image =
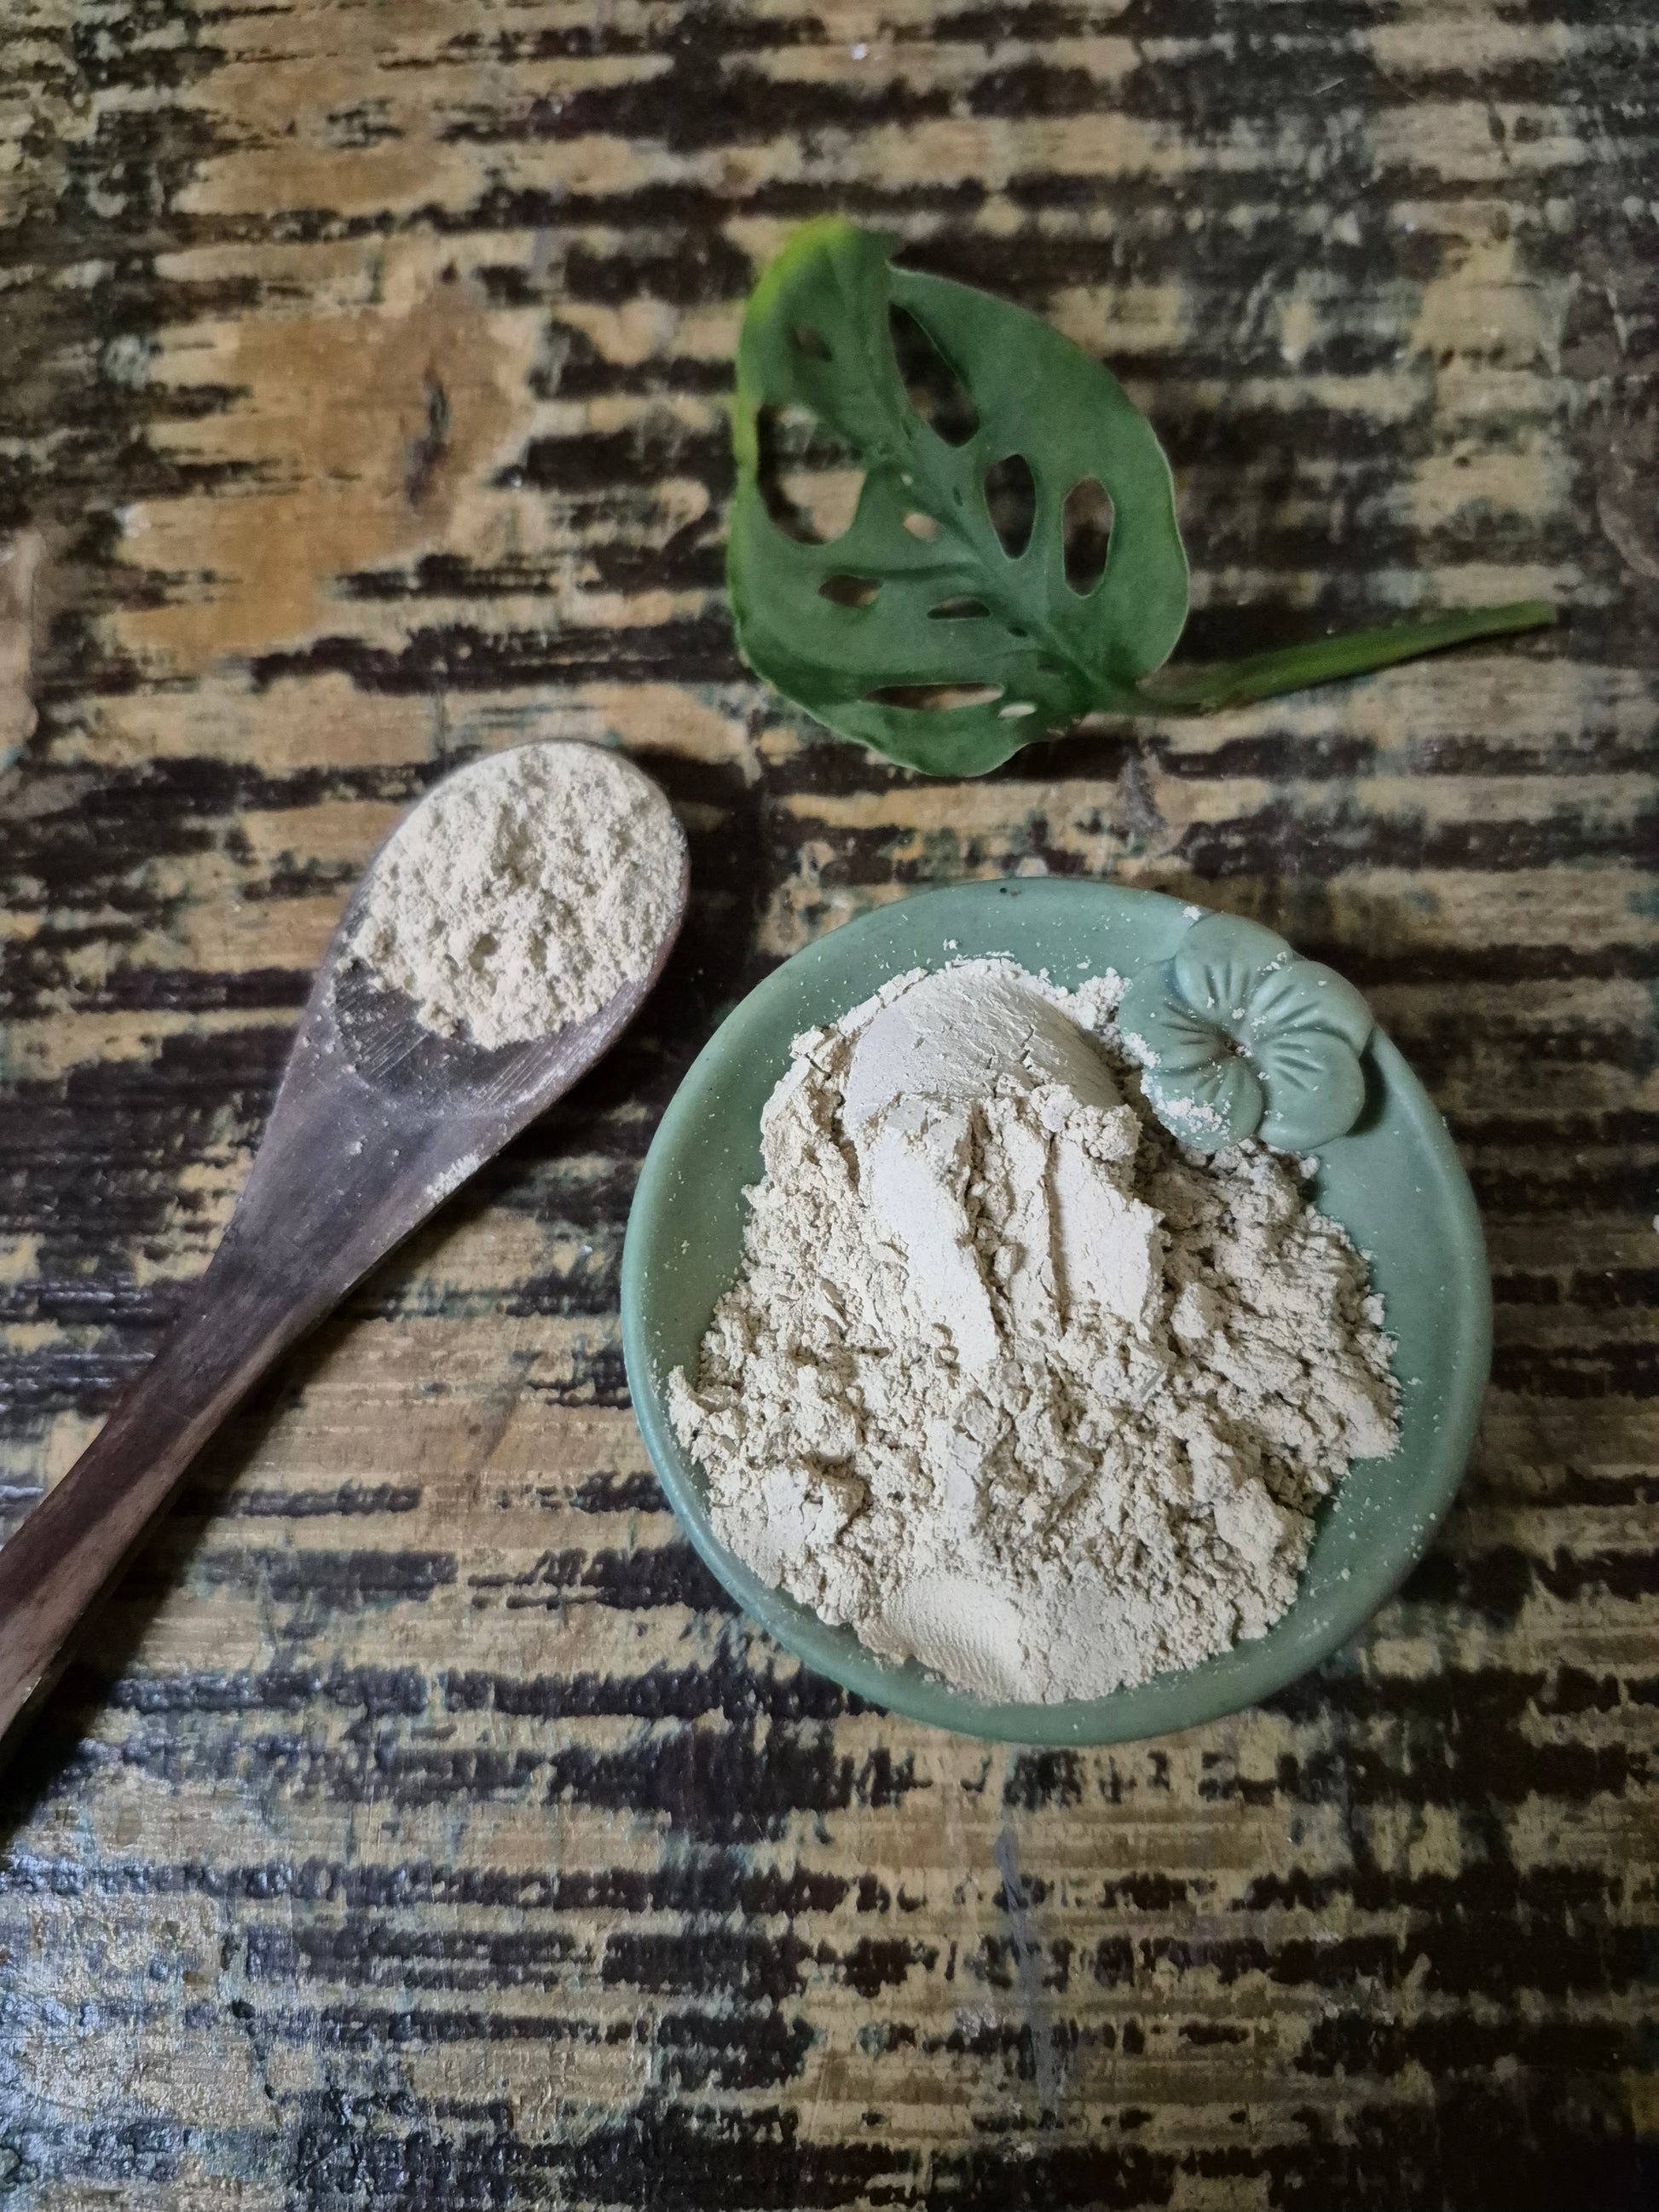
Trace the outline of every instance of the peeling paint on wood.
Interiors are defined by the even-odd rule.
[[[64,1468],[152,1348],[229,1212],[313,963],[355,874],[397,811],[453,761],[546,728],[623,741],[665,782],[692,838],[695,905],[668,981],[620,1051],[359,1294],[210,1454],[0,1796],[0,2205],[157,2207],[982,2208],[1610,2212],[1659,2194],[1656,1983],[1659,1643],[1659,1040],[1656,1040],[1659,97],[1646,12],[1480,0],[947,7],[909,0],[532,0],[12,3],[0,43],[0,210],[7,312],[0,526],[52,548],[27,665],[39,721],[0,783],[0,1526]],[[1431,1557],[1365,1636],[1268,1707],[1167,1741],[1102,1753],[1003,1752],[909,1728],[804,1674],[731,1613],[665,1512],[625,1404],[615,1299],[625,1206],[657,1114],[724,1007],[796,945],[918,884],[1019,869],[1115,874],[1259,915],[1362,983],[1449,1113],[1486,1211],[1499,1311],[1495,1382],[1470,1482]],[[1235,651],[1395,606],[1555,594],[1565,630],[1194,726],[1091,726],[971,786],[920,782],[793,718],[737,664],[720,592],[730,347],[751,272],[797,218],[836,208],[892,229],[926,265],[1000,288],[1112,358],[1170,447],[1194,563],[1194,653]]]

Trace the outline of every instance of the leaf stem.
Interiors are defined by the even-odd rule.
[[[1148,710],[1200,714],[1238,707],[1313,685],[1349,678],[1480,638],[1548,627],[1557,620],[1556,610],[1548,601],[1528,600],[1485,609],[1461,611],[1260,653],[1233,662],[1183,671],[1162,670],[1140,686],[1139,696]]]

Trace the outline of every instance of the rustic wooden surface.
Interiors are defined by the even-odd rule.
[[[0,650],[4,1042],[0,1042],[0,1498],[13,1516],[66,1464],[155,1345],[243,1180],[310,966],[371,843],[447,763],[540,730],[614,737],[661,775],[692,835],[695,910],[672,974],[625,1048],[369,1287],[211,1455],[0,1794],[0,2206],[750,2208],[1632,2208],[1659,2202],[1659,1771],[1655,732],[1659,641],[1659,69],[1651,9],[1587,0],[1048,0],[955,8],[946,0],[0,0],[0,529],[16,532],[0,602],[32,610],[33,732],[15,641]],[[1496,1377],[1475,1466],[1450,1526],[1402,1598],[1322,1673],[1258,1711],[1164,1742],[1079,1756],[993,1750],[895,1722],[801,1674],[725,1606],[664,1512],[625,1403],[615,1310],[623,1218],[654,1116],[723,1007],[793,945],[906,886],[1018,867],[1118,874],[1263,915],[1360,981],[1452,1118],[1487,1216],[1499,1311]],[[729,350],[750,273],[795,218],[837,208],[895,229],[927,264],[1004,289],[1114,360],[1175,456],[1196,573],[1198,647],[1272,641],[1387,607],[1556,594],[1565,630],[1200,726],[1099,727],[970,786],[922,782],[813,732],[739,672],[719,590]]]

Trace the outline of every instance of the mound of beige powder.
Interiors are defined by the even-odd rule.
[[[1355,1459],[1389,1454],[1396,1441],[1396,1401],[1381,1306],[1346,1235],[1306,1202],[1299,1164],[1248,1142],[1207,1158],[1179,1146],[1140,1102],[1130,1056],[1114,1048],[1115,977],[1068,996],[1007,962],[978,962],[901,978],[830,1028],[803,1035],[763,1117],[764,1178],[753,1190],[741,1277],[717,1307],[695,1376],[672,1375],[669,1406],[677,1434],[705,1468],[715,1530],[756,1571],[892,1660],[908,1656],[981,1698],[1037,1701],[1095,1697],[1259,1637],[1291,1604],[1314,1534],[1313,1510]]]
[[[410,995],[425,1027],[490,1048],[536,1037],[594,1014],[623,988],[647,975],[679,897],[686,849],[683,833],[657,785],[618,754],[586,744],[542,741],[487,757],[451,775],[406,817],[377,860],[348,951],[386,984]]]

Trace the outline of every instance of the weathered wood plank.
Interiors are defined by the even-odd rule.
[[[944,9],[914,0],[445,0],[362,9],[333,0],[9,0],[0,38],[0,239],[9,344],[0,401],[0,530],[38,532],[31,733],[0,788],[0,1526],[72,1459],[202,1265],[245,1174],[309,972],[356,869],[397,811],[453,760],[544,728],[621,740],[663,777],[692,836],[695,910],[669,980],[626,1046],[366,1289],[210,1455],[0,1799],[0,2199],[53,2206],[749,2206],[1588,2208],[1643,2203],[1659,2185],[1653,2005],[1659,1739],[1655,735],[1659,639],[1656,30],[1638,7],[1053,1]],[[657,1114],[724,1006],[797,944],[916,884],[1017,869],[1114,873],[1262,915],[1360,980],[1450,1115],[1486,1209],[1498,1297],[1498,1371],[1469,1485],[1434,1554],[1366,1637],[1269,1707],[1169,1741],[1106,1753],[1006,1753],[909,1728],[805,1677],[729,1612],[665,1514],[624,1402],[615,1298],[626,1201]],[[891,228],[926,264],[1006,289],[1114,360],[1170,447],[1194,559],[1195,651],[1263,642],[1382,608],[1553,592],[1564,631],[1201,726],[1090,728],[975,785],[927,784],[822,736],[743,676],[720,594],[729,350],[752,269],[799,217],[834,208]]]

